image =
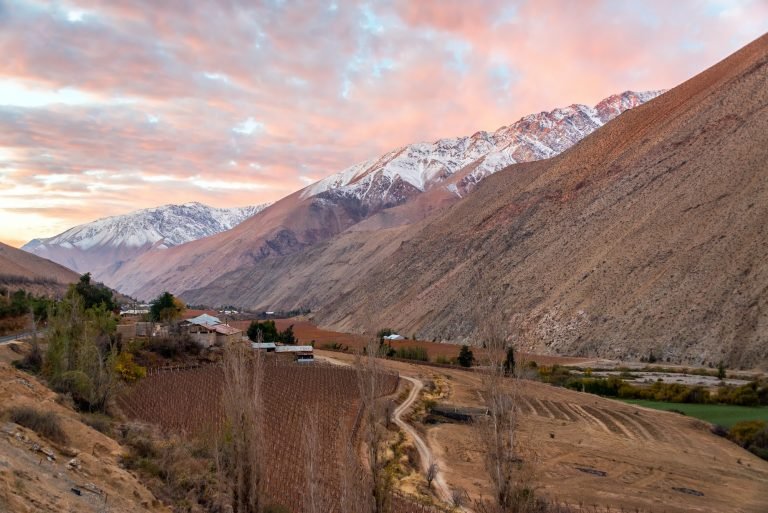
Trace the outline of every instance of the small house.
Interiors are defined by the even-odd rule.
[[[219,324],[212,326],[215,333],[215,343],[218,345],[223,345],[226,343],[235,342],[241,339],[242,330],[233,327],[226,324]]]

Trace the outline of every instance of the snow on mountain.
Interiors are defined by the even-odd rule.
[[[179,205],[167,205],[139,210],[128,214],[109,217],[74,227],[56,236],[45,239],[34,239],[21,248],[31,252],[38,252],[45,246],[77,247],[82,250],[87,250],[96,246],[127,247],[135,248],[149,246],[162,249],[212,235],[231,228],[262,210],[268,205],[260,205],[229,209],[211,207],[195,202]]]
[[[302,193],[302,197],[333,195],[354,197],[363,201],[379,204],[398,204],[414,193],[423,192],[470,165],[475,168],[462,181],[462,186],[468,186],[512,164],[550,158],[565,150],[623,112],[654,98],[665,91],[627,92],[605,98],[595,106],[575,105],[526,116],[511,125],[503,127],[492,133],[482,131],[468,137],[440,139],[432,143],[416,143],[396,149],[378,158],[360,163],[307,187]],[[462,188],[450,183],[446,188],[458,195],[462,195]]]
[[[139,210],[127,214],[104,218],[74,227],[54,237],[31,240],[20,249],[52,260],[80,272],[92,271],[97,279],[103,270],[151,249],[163,249],[213,235],[232,228],[267,207],[268,204],[228,209],[211,207],[196,202],[179,205],[167,205]]]

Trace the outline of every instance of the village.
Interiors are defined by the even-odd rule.
[[[149,312],[148,305],[139,305],[139,307],[120,311],[121,322],[117,326],[117,334],[125,341],[140,339],[166,338],[171,336],[186,337],[203,350],[217,352],[227,345],[238,341],[249,343],[253,350],[278,355],[283,358],[292,359],[298,363],[314,363],[314,346],[282,342],[278,340],[269,340],[270,330],[258,330],[257,340],[249,339],[247,326],[259,322],[248,320],[230,320],[237,311],[225,310],[221,311],[183,310],[178,320],[154,321],[145,320]],[[225,316],[224,322],[216,315]]]

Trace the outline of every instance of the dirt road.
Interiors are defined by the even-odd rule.
[[[438,471],[433,482],[439,497],[448,504],[452,504],[451,491],[443,476],[442,469],[446,466],[442,461],[438,461],[430,448],[413,426],[404,421],[402,417],[404,413],[408,411],[417,399],[424,385],[421,381],[413,377],[405,376],[401,374],[401,378],[411,382],[413,386],[407,399],[395,410],[393,418],[394,422],[412,438],[420,456],[422,470],[426,476],[430,464],[434,463],[438,465]]]
[[[394,410],[393,420],[397,426],[409,435],[417,449],[421,463],[422,471],[425,476],[431,463],[436,463],[439,471],[432,482],[439,498],[448,504],[452,504],[451,490],[443,476],[443,470],[447,465],[435,456],[427,443],[415,429],[403,419],[403,415],[409,411],[416,401],[424,386],[422,381],[414,377],[404,375],[401,370],[400,377],[413,385],[407,398]],[[332,357],[318,354],[317,358],[336,365],[349,366],[350,364]],[[461,508],[462,511],[471,511],[465,508]]]

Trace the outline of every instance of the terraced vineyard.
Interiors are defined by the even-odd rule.
[[[635,409],[622,409],[619,405],[611,409],[595,406],[545,399],[530,396],[518,398],[522,413],[563,421],[572,422],[580,421],[599,431],[631,440],[663,442],[676,442],[675,434],[668,431],[662,431],[642,412]]]
[[[305,442],[305,431],[315,429],[318,437],[317,452],[313,458],[319,463],[319,486],[329,511],[338,511],[341,474],[345,444],[349,444],[358,419],[359,399],[356,371],[351,368],[317,365],[300,365],[269,358],[265,367],[264,383],[266,484],[265,491],[269,501],[288,507],[292,513],[299,513],[304,510],[307,481],[306,467],[309,456]],[[125,415],[133,419],[158,425],[167,430],[193,435],[210,433],[223,419],[221,404],[223,372],[217,364],[182,370],[172,370],[155,373],[140,381],[118,399],[119,405]],[[426,513],[436,511],[395,496],[394,502],[397,513]],[[397,374],[386,374],[381,393],[387,396],[395,391],[398,381]],[[356,470],[354,474],[358,480],[363,472]]]

